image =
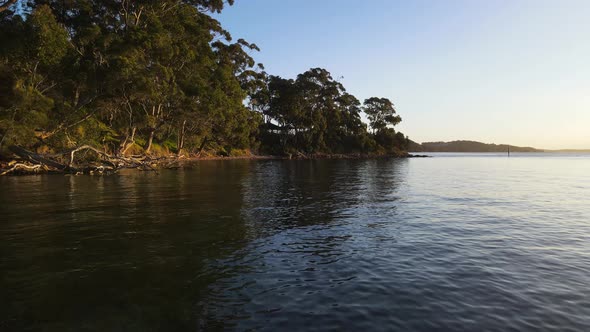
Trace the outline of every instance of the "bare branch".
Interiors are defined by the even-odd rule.
[[[0,4],[0,13],[5,11],[9,9],[9,8],[17,2],[17,0],[8,0],[8,1],[2,4]]]
[[[34,172],[38,172],[39,170],[44,168],[43,165],[39,164],[30,166],[26,164],[20,163],[16,163],[13,167],[0,173],[0,177],[11,173],[16,171],[20,169],[24,169],[28,171]]]

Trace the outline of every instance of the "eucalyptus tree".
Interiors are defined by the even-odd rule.
[[[394,126],[401,122],[401,117],[397,114],[393,104],[388,98],[381,98],[373,97],[365,100],[363,107],[364,112],[366,113],[373,131],[374,138],[377,144],[387,151],[402,150],[407,150],[409,144],[409,140],[403,133],[395,131]]]
[[[0,50],[0,79],[3,83],[1,87],[2,100],[0,104],[0,130],[2,134],[1,142],[11,141],[11,143],[22,142],[29,144],[35,144],[38,139],[45,139],[48,135],[47,128],[54,127],[62,123],[62,119],[53,112],[59,102],[64,99],[59,88],[60,83],[63,79],[61,63],[68,58],[70,51],[66,30],[56,20],[48,6],[41,6],[34,11],[25,22],[18,14],[7,17],[0,21],[0,42],[3,46]]]
[[[212,0],[69,0],[0,1],[0,40],[0,134],[0,144],[16,144],[34,148],[62,149],[83,144],[102,145],[105,151],[123,154],[131,151],[149,153],[159,144],[181,153],[184,148],[199,153],[207,148],[228,154],[232,149],[255,148],[260,143],[274,153],[323,153],[370,151],[377,150],[376,142],[387,148],[402,144],[404,136],[392,128],[401,120],[391,102],[384,98],[368,98],[363,106],[325,69],[313,68],[291,79],[268,75],[261,64],[257,64],[251,55],[259,47],[242,39],[235,40],[210,14],[220,12],[234,1]],[[374,135],[369,135],[360,115],[363,110],[367,114]]]
[[[168,0],[160,1],[140,0],[80,1],[39,0],[27,2],[29,16],[3,15],[0,41],[6,46],[0,52],[1,74],[5,79],[1,88],[6,90],[0,101],[0,131],[3,140],[21,124],[28,138],[36,136],[37,143],[46,144],[55,137],[68,146],[83,140],[113,144],[112,149],[123,153],[138,141],[148,153],[155,138],[177,137],[177,150],[183,149],[186,135],[196,137],[201,149],[210,141],[229,148],[234,145],[246,148],[251,144],[260,119],[259,115],[247,109],[243,104],[248,92],[261,78],[261,72],[254,70],[255,64],[248,52],[259,48],[241,39],[232,44],[230,34],[208,13],[219,12],[234,1],[210,0]],[[31,145],[29,140],[17,139],[19,144]]]
[[[271,76],[268,85],[268,98],[264,113],[273,122],[265,127],[276,135],[280,135],[283,151],[291,150],[314,153],[315,152],[337,153],[360,151],[366,151],[370,145],[370,139],[367,135],[366,128],[360,117],[361,107],[359,100],[347,92],[343,85],[332,77],[327,70],[320,68],[313,68],[297,76],[295,80],[282,78],[277,76]],[[267,132],[265,137],[272,138],[271,134]]]
[[[378,132],[385,129],[389,126],[392,127],[401,122],[401,117],[397,114],[393,103],[389,99],[385,98],[372,97],[364,101],[363,109],[369,120],[374,133]]]

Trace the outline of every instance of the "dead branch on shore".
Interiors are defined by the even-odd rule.
[[[44,165],[39,165],[41,164],[35,165],[29,165],[21,163],[15,163],[11,168],[1,172],[0,176],[3,176],[21,170],[26,170],[26,171],[31,173],[35,173],[39,172],[40,169],[44,169]]]
[[[6,165],[11,168],[3,169],[0,165],[0,175],[15,174],[35,174],[41,172],[67,173],[74,174],[107,174],[114,173],[123,168],[135,168],[157,172],[157,169],[153,166],[162,158],[151,158],[148,156],[131,156],[131,157],[112,155],[98,149],[89,145],[84,145],[64,152],[51,154],[40,154],[29,151],[19,146],[10,146],[9,149],[17,158]],[[98,157],[99,164],[93,163],[88,163],[85,165],[77,165],[76,160],[76,155],[88,151],[95,153]]]

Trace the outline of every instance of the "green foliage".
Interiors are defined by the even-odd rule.
[[[375,133],[375,139],[378,145],[390,152],[395,151],[395,149],[406,151],[408,149],[409,141],[407,137],[403,133],[399,132],[396,133],[393,128],[385,128]]]
[[[46,66],[50,66],[58,64],[66,54],[69,46],[68,35],[64,28],[58,23],[49,6],[43,5],[37,8],[29,18],[28,23],[32,26],[33,34],[34,55],[41,65]]]
[[[231,35],[209,14],[220,12],[234,1],[214,0],[113,1],[81,0],[77,1],[37,0],[20,3],[24,9],[20,16],[8,11],[0,17],[0,108],[0,147],[13,143],[33,149],[61,149],[88,143],[114,153],[212,152],[227,155],[243,155],[252,150],[271,154],[370,152],[403,148],[405,143],[391,127],[401,121],[389,99],[369,98],[364,106],[324,69],[313,68],[291,80],[268,75],[261,64],[257,64],[250,54],[259,48],[243,39],[232,41]],[[375,133],[369,133],[361,118],[364,109]]]
[[[394,147],[403,151],[405,143],[395,137],[395,131],[387,126],[397,124],[402,119],[395,115],[392,102],[384,98],[371,98],[366,101],[364,108],[372,122],[374,128],[378,127],[379,131],[373,135],[367,133],[367,126],[361,120],[362,109],[359,100],[347,92],[341,83],[333,79],[327,69],[315,68],[297,76],[296,81],[275,76],[268,77],[267,89],[259,89],[255,96],[256,106],[264,115],[266,122],[261,128],[261,139],[264,149],[270,153],[282,153],[291,154],[295,152],[318,153],[358,153],[379,152],[379,145],[384,150],[391,151]],[[394,139],[386,138],[390,133],[383,130],[390,128],[393,134]]]
[[[396,115],[396,111],[393,104],[390,100],[386,98],[381,98],[373,97],[365,100],[363,108],[370,122],[370,126],[372,127],[375,132],[386,130],[388,126],[394,126],[401,122],[401,117]]]

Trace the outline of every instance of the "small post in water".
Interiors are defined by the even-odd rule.
[[[510,157],[510,145],[508,145],[508,157]]]

